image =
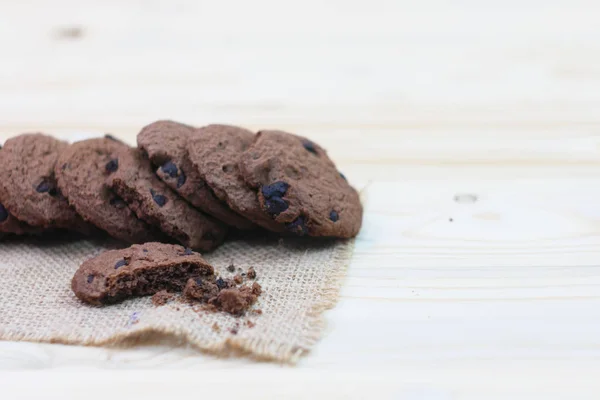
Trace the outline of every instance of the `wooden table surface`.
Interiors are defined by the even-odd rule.
[[[252,129],[281,128],[310,137],[325,147],[354,185],[365,190],[366,217],[337,307],[327,313],[328,329],[320,345],[294,368],[236,358],[214,358],[185,347],[166,344],[126,350],[7,342],[0,342],[1,379],[16,398],[36,398],[40,390],[59,397],[61,382],[93,399],[136,380],[164,383],[136,388],[148,397],[181,392],[199,379],[186,380],[191,373],[216,380],[237,377],[247,395],[264,398],[265,380],[271,395],[382,398],[448,399],[479,398],[598,398],[600,363],[600,2],[592,0],[500,1],[389,0],[351,1],[255,1],[29,0],[0,0],[0,140],[25,131],[43,131],[74,140],[109,132],[134,143],[137,130],[156,119],[169,118],[198,125],[216,122],[239,124]],[[35,385],[7,370],[39,370]],[[143,378],[135,378],[136,370],[148,368]],[[242,389],[230,384],[230,394]]]

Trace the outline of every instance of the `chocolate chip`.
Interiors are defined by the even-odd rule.
[[[347,179],[345,175],[343,173],[339,172],[340,177],[342,177],[346,182],[347,180]]]
[[[181,170],[177,181],[177,186],[175,187],[179,188],[184,185],[186,181],[186,177],[185,173]]]
[[[227,268],[228,271],[232,273],[235,271],[235,267],[234,264],[230,264]]]
[[[261,189],[263,196],[268,199],[274,196],[279,197],[283,197],[287,191],[289,187],[287,183],[282,181],[278,181],[270,185],[264,186]]]
[[[215,282],[215,283],[220,290],[227,288],[228,285],[227,284],[220,276]]]
[[[189,248],[185,248],[183,255],[192,255],[193,253],[193,251]]]
[[[61,171],[62,169],[63,171],[67,169],[68,165],[68,163],[64,163],[61,167]]]
[[[194,278],[194,282],[199,286],[202,286],[203,284],[203,283],[202,279],[197,277],[198,278]]]
[[[47,178],[43,178],[41,182],[36,186],[35,190],[39,193],[44,193],[48,192],[52,189],[53,185],[51,183]]]
[[[316,155],[318,155],[317,151],[315,147],[314,143],[308,140],[304,140],[302,143],[305,149],[310,152]]]
[[[177,177],[178,173],[178,169],[176,165],[171,161],[167,162],[161,166],[161,170],[172,178],[173,178]]]
[[[94,279],[94,275],[88,275],[87,279],[87,283],[92,283]]]
[[[141,250],[145,253],[148,253],[148,250],[146,249]]]
[[[1,204],[0,205],[0,222],[3,222],[8,219],[9,214],[5,207]]]
[[[308,234],[308,230],[305,224],[306,222],[303,216],[301,216],[297,218],[297,219],[290,223],[286,224],[286,229],[291,232],[301,236]]]
[[[112,159],[106,163],[105,168],[106,172],[111,173],[112,173],[118,170],[119,162],[118,164],[118,159]]]
[[[331,221],[336,222],[339,220],[339,216],[337,212],[334,210],[332,210],[329,217]]]
[[[160,207],[162,207],[167,203],[168,199],[163,195],[159,194],[154,191],[154,189],[150,189],[150,192],[153,199],[156,204]]]
[[[269,185],[261,187],[261,191],[266,200],[265,203],[267,210],[268,214],[275,216],[288,209],[289,207],[288,203],[284,200],[282,198],[288,190],[289,186],[286,182],[279,181]]]
[[[119,260],[115,265],[115,269],[117,269],[124,266],[128,265],[128,261],[125,259],[121,259],[123,260]]]
[[[265,201],[266,209],[267,207],[267,212],[271,215],[276,216],[288,209],[289,207],[288,203],[280,197],[273,196]]]

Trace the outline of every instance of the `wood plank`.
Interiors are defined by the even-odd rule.
[[[293,369],[236,358],[215,358],[171,342],[133,349],[111,349],[0,342],[0,369],[43,369],[37,385],[26,384],[25,377],[8,378],[1,386],[22,389],[23,398],[33,398],[44,388],[50,397],[70,379],[72,394],[105,395],[96,378],[72,377],[77,369],[120,371],[106,376],[106,387],[127,392],[132,383],[161,378],[125,376],[122,369],[189,369],[206,372],[228,370],[245,383],[228,389],[246,388],[248,396],[264,394],[264,376],[280,396],[324,395],[372,398],[374,393],[419,398],[596,398],[599,361],[600,212],[598,207],[600,166],[600,3],[593,0],[505,1],[501,2],[377,0],[362,2],[308,0],[293,5],[274,0],[228,1],[55,0],[51,4],[40,0],[0,1],[0,141],[22,131],[42,130],[73,141],[110,131],[133,144],[138,129],[155,119],[171,118],[199,125],[226,121],[256,129],[275,127],[306,135],[324,145],[352,182],[367,192],[367,213],[338,306],[327,314],[327,334],[316,350]],[[151,397],[169,389],[170,397],[190,387],[179,373],[136,389]],[[64,379],[51,374],[54,370],[70,372]]]

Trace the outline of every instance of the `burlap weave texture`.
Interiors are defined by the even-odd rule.
[[[114,243],[75,239],[49,241],[39,238],[0,242],[0,339],[87,345],[98,345],[120,343],[129,339],[155,334],[168,335],[184,340],[200,349],[219,354],[237,349],[254,357],[292,363],[312,348],[321,336],[324,326],[323,312],[334,305],[352,252],[353,242],[331,241],[323,242],[295,239],[280,241],[271,238],[239,239],[231,241],[205,257],[223,276],[233,276],[225,268],[232,263],[245,271],[250,265],[256,269],[263,293],[253,310],[261,309],[262,313],[249,312],[246,316],[238,318],[222,313],[210,312],[177,300],[158,307],[152,304],[150,297],[131,299],[119,304],[105,307],[92,307],[82,304],[70,290],[70,281],[75,271],[82,262],[104,250],[114,247]]]

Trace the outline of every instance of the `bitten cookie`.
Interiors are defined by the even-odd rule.
[[[108,251],[84,262],[74,275],[71,285],[73,291],[78,298],[87,303],[98,305],[114,303],[133,296],[141,296],[154,294],[162,290],[181,291],[190,278],[208,277],[213,275],[213,267],[204,260],[201,255],[181,246],[152,242],[133,246],[120,250]]]
[[[324,149],[305,138],[280,131],[263,131],[258,133],[254,142],[241,157],[240,166],[241,173],[246,183],[258,193],[258,199],[263,212],[278,223],[284,224],[289,231],[301,235],[348,238],[356,236],[361,227],[363,210],[358,194],[338,171]]]
[[[194,206],[220,220],[228,225],[244,230],[251,229],[255,226],[249,221],[231,210],[215,196],[198,173],[188,157],[188,138],[194,134],[196,128],[172,121],[157,121],[143,128],[137,137],[138,147],[147,154],[151,162],[156,168],[155,174],[172,189]]]
[[[57,187],[54,172],[55,163],[60,152],[68,147],[67,143],[42,134],[23,134],[7,140],[0,153],[0,195],[3,205],[17,219],[30,225],[44,229],[58,228],[76,231],[86,234],[92,233],[93,228],[82,219],[69,204]]]
[[[189,156],[201,176],[213,190],[216,196],[220,199],[227,202],[231,209],[255,223],[267,229],[277,232],[284,231],[283,226],[272,219],[262,211],[255,192],[246,185],[239,172],[238,163],[242,154],[253,141],[255,134],[250,131],[239,127],[224,125],[210,125],[197,130],[195,135],[189,138]]]
[[[165,183],[159,180],[153,172],[149,160],[145,158],[139,149],[124,149],[118,152],[116,161],[118,165],[107,178],[107,182],[111,185],[115,192],[125,200],[138,217],[152,225],[159,227],[164,233],[190,248],[209,251],[222,243],[227,230],[224,225],[190,206],[187,202],[171,191]]]
[[[105,183],[106,176],[118,167],[116,155],[117,150],[130,148],[125,144],[110,138],[98,138],[81,141],[73,144],[64,150],[59,156],[55,170],[58,186],[69,202],[82,217],[115,238],[131,243],[141,243],[158,239],[162,236],[156,232],[133,213],[122,199],[117,196]]]

